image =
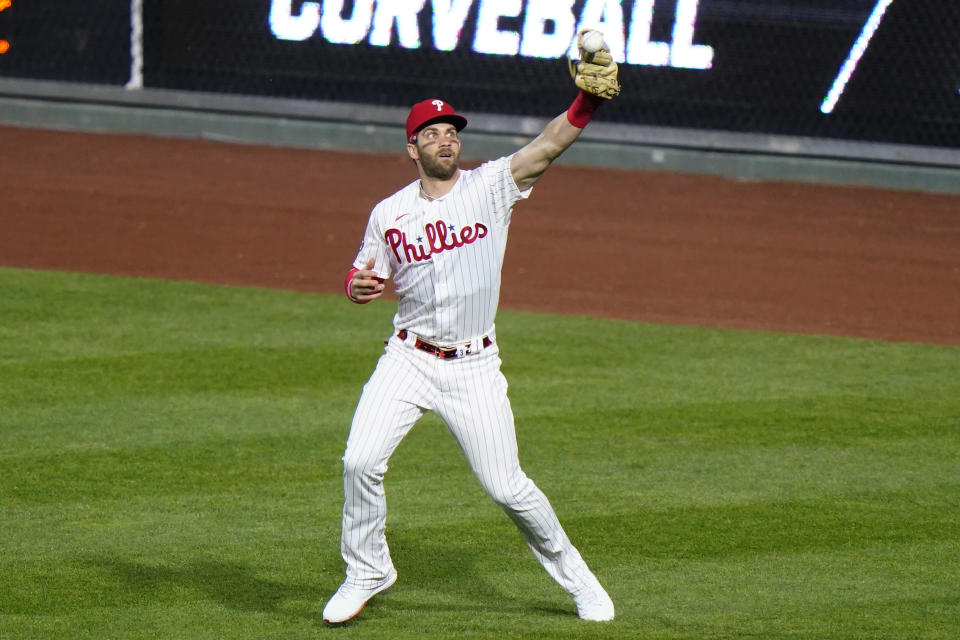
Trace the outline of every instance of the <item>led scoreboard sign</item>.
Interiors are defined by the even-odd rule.
[[[365,50],[371,76],[384,91],[374,99],[400,105],[427,93],[438,93],[481,110],[548,116],[561,100],[555,85],[563,81],[550,61],[572,55],[574,34],[582,27],[601,28],[621,71],[624,93],[601,114],[608,120],[630,123],[945,146],[960,145],[960,3],[922,0],[271,0],[268,18],[271,35],[286,46],[308,46],[325,53],[322,59],[344,59],[333,50]],[[530,93],[525,100],[507,78],[525,82]],[[342,86],[341,91],[360,99],[371,97]],[[443,83],[430,77],[430,69],[443,70]],[[505,94],[505,102],[490,97],[498,91]]]
[[[8,40],[4,39],[0,35],[0,55],[6,54],[9,50],[11,45]],[[0,13],[12,6],[12,0],[0,0]]]
[[[578,11],[574,11],[574,0],[490,0],[434,0],[427,9],[425,0],[394,2],[355,1],[348,17],[343,17],[346,0],[326,0],[301,4],[299,15],[292,14],[293,0],[272,0],[270,15],[271,30],[279,39],[305,40],[320,31],[327,43],[356,44],[364,41],[375,46],[389,46],[395,33],[398,47],[417,50],[423,46],[418,15],[425,11],[430,13],[430,32],[436,51],[455,50],[462,39],[468,15],[475,4],[477,13],[472,40],[472,52],[479,54],[515,55],[536,58],[554,58],[576,54],[573,37],[584,25],[604,31],[613,59],[619,63],[705,69],[711,67],[713,48],[693,42],[699,0],[677,0],[673,13],[672,39],[668,42],[650,40],[656,0],[636,0],[629,9],[630,19],[625,24],[622,3],[608,0],[588,0]],[[501,18],[519,18],[523,12],[519,29],[499,28]]]
[[[574,35],[581,27],[601,28],[619,65],[623,93],[600,110],[597,119],[612,123],[956,148],[960,147],[960,0],[203,0],[101,0],[97,3],[45,0],[41,2],[15,2],[14,10],[0,11],[0,38],[12,43],[0,58],[0,76],[405,107],[428,96],[441,97],[466,112],[551,117],[569,103],[572,86],[563,59],[570,54]],[[129,85],[135,68],[138,82]]]

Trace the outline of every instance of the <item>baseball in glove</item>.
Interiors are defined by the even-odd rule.
[[[620,94],[620,85],[618,79],[618,67],[612,58],[609,49],[605,43],[598,51],[588,52],[583,45],[583,37],[591,29],[582,29],[577,35],[577,43],[580,59],[576,61],[568,59],[569,70],[578,88],[586,92],[608,100]]]

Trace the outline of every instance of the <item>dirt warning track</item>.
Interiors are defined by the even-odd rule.
[[[960,345],[960,196],[790,183],[747,183],[713,177],[554,166],[515,211],[503,274],[501,308],[604,316],[658,322],[839,335]],[[0,265],[168,278],[338,293],[359,245],[371,207],[417,176],[401,147],[392,155],[328,152],[140,136],[70,133],[0,127],[4,157],[0,183]]]

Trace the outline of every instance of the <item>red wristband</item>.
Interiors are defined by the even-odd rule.
[[[566,113],[568,121],[574,126],[582,129],[589,123],[596,110],[603,101],[603,99],[599,97],[581,90],[572,104]]]
[[[345,281],[345,292],[348,298],[353,302],[359,304],[364,304],[370,301],[368,300],[363,300],[363,301],[355,299],[352,295],[351,288],[351,284],[353,277],[360,269],[354,267],[347,273]]]

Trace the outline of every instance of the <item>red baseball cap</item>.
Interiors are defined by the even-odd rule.
[[[438,99],[428,99],[413,105],[407,118],[406,123],[407,140],[412,142],[416,133],[428,125],[438,122],[446,122],[454,125],[459,133],[467,124],[467,119],[456,113],[451,104]]]

